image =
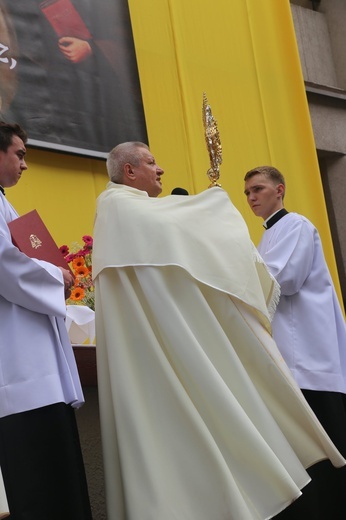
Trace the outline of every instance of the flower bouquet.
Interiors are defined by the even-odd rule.
[[[75,242],[70,249],[67,245],[64,245],[59,248],[65,259],[70,266],[75,278],[75,283],[71,290],[71,294],[68,300],[66,301],[67,305],[84,305],[95,311],[94,294],[94,287],[92,279],[92,258],[93,238],[88,235],[84,235],[82,238],[84,245],[82,246]]]

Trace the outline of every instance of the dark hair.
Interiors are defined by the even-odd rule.
[[[4,122],[5,121],[0,121],[0,151],[6,152],[11,145],[14,135],[18,136],[23,142],[25,144],[27,141],[27,133],[17,124],[12,124]]]

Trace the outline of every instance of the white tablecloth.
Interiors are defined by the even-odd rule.
[[[95,312],[87,306],[79,305],[67,305],[66,323],[66,327],[72,344],[82,344],[84,343],[95,344]]]

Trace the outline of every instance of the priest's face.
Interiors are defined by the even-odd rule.
[[[246,180],[244,192],[247,198],[247,201],[255,215],[261,217],[265,220],[274,213],[283,207],[282,200],[284,189],[283,184],[275,184],[274,181],[267,177],[262,173],[260,174],[256,174]]]
[[[8,147],[7,151],[0,150],[0,183],[4,188],[16,185],[21,177],[23,171],[27,169],[25,158],[26,149],[22,140],[15,134],[12,139],[12,144]]]
[[[146,191],[150,197],[157,197],[162,191],[162,186],[161,177],[164,173],[164,170],[157,165],[154,156],[145,148],[141,148],[139,151],[139,164],[132,167],[132,174],[134,180],[132,186],[140,190]]]

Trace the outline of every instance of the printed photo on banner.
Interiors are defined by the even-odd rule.
[[[11,122],[17,122],[27,130],[30,144],[40,147],[87,155],[104,157],[117,143],[133,140],[147,142],[147,134],[134,44],[128,4],[127,0],[104,0],[100,2],[88,0],[0,0],[0,105],[1,119]]]

